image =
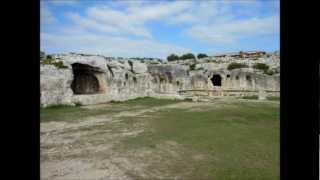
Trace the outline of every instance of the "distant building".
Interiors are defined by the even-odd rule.
[[[241,58],[257,58],[261,57],[267,53],[263,51],[249,51],[245,52],[241,51],[240,50],[239,55]]]

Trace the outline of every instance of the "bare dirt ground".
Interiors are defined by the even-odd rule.
[[[122,139],[128,136],[134,136],[144,131],[143,124],[135,123],[135,125],[129,129],[123,125],[121,117],[142,116],[147,113],[149,113],[170,108],[183,108],[187,109],[196,106],[199,108],[210,104],[205,102],[199,103],[182,102],[174,104],[133,111],[128,110],[117,113],[111,116],[105,115],[91,116],[80,121],[64,122],[49,122],[41,123],[41,179],[48,179],[52,180],[59,179],[63,180],[80,179],[108,179],[112,180],[119,179],[133,179],[125,173],[128,169],[136,171],[143,177],[151,177],[144,170],[145,163],[134,162],[129,158],[131,154],[120,154],[111,148]],[[86,106],[82,108],[111,108],[107,103],[106,105]],[[141,157],[151,152],[143,150],[139,152],[131,152]],[[177,143],[168,141],[163,143],[163,146],[177,146]],[[200,154],[196,159],[202,158]],[[159,178],[164,175],[159,174]]]
[[[147,127],[143,121],[138,118],[149,117],[154,113],[171,109],[187,109],[191,111],[200,111],[209,107],[223,108],[223,104],[233,105],[231,100],[222,104],[211,102],[179,102],[172,104],[155,107],[147,108],[145,106],[137,107],[133,110],[128,109],[112,114],[103,114],[95,115],[83,118],[71,117],[78,120],[72,121],[57,121],[41,122],[41,179],[46,180],[72,180],[76,179],[91,180],[109,180],[150,179],[184,179],[191,172],[187,169],[175,175],[171,173],[155,168],[150,170],[150,162],[164,164],[163,157],[166,156],[179,159],[179,153],[183,147],[178,143],[172,140],[161,141],[157,146],[156,150],[152,149],[142,148],[124,152],[113,148],[123,140],[129,137],[134,137],[145,131]],[[203,161],[207,158],[205,154],[198,153],[191,156],[191,160],[197,162]],[[109,103],[104,105],[85,106],[80,108],[94,109],[101,108],[113,108]],[[128,123],[129,118],[134,118],[139,120],[132,123]],[[139,174],[138,178],[135,174]]]

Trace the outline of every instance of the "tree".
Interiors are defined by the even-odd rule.
[[[188,59],[195,59],[195,57],[192,53],[189,53],[182,55],[179,59],[183,60]]]
[[[197,56],[198,59],[207,57],[209,56],[203,53],[199,53]]]
[[[174,61],[179,60],[179,56],[175,54],[172,54],[168,56],[167,59],[169,61]]]

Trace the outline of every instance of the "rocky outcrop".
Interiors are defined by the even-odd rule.
[[[226,57],[219,58],[213,57],[208,57],[196,60],[186,60],[179,62],[162,62],[158,60],[113,59],[100,56],[72,54],[57,54],[52,56],[53,58],[63,62],[67,68],[61,69],[52,65],[41,65],[41,105],[44,106],[60,104],[94,104],[112,101],[123,101],[139,97],[144,97],[148,96],[162,98],[185,98],[182,92],[191,91],[201,91],[210,92],[217,91],[221,92],[226,91],[248,91],[263,94],[264,91],[279,91],[280,82],[279,67],[280,61],[278,56],[272,55],[257,59],[241,59]],[[259,70],[253,69],[253,63],[262,62],[267,64],[274,71],[275,75],[268,75]],[[227,68],[231,62],[240,62],[248,65],[248,68],[234,69],[229,71]]]
[[[40,90],[41,103],[43,106],[54,105],[65,104],[70,105],[74,104],[72,100],[73,93],[70,87],[73,80],[73,76],[72,69],[57,69],[55,66],[51,65],[44,65],[46,66],[41,66],[40,75],[40,82],[41,92]]]

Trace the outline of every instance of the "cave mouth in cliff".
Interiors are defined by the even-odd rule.
[[[99,81],[97,77],[97,74],[102,73],[97,70],[98,69],[88,65],[78,63],[74,63],[73,65],[72,63],[73,74],[74,78],[72,83],[71,85],[71,89],[72,89],[74,94],[96,94],[101,93],[100,88],[101,90],[100,86]]]
[[[212,76],[211,81],[214,87],[215,86],[221,86],[222,85],[221,81],[222,79],[220,75],[216,74]]]

